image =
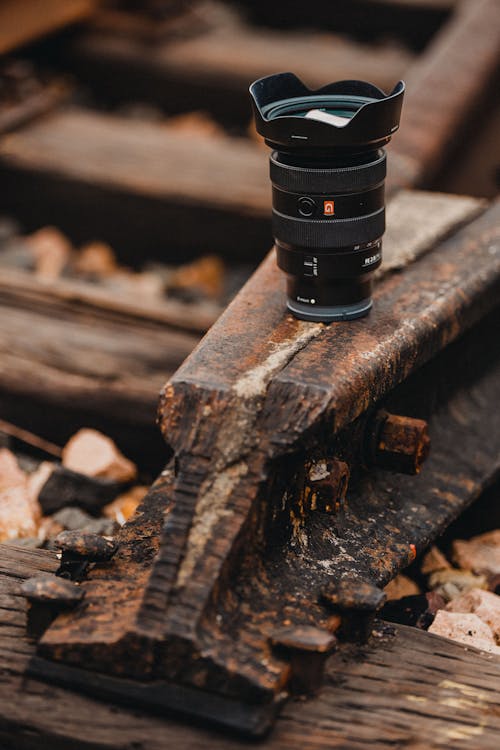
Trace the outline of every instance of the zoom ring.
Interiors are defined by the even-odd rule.
[[[274,237],[291,245],[306,248],[319,248],[323,249],[347,247],[370,242],[381,237],[385,230],[385,207],[369,215],[354,218],[333,220],[329,223],[322,220],[301,219],[286,216],[274,210],[272,225]]]
[[[287,191],[306,193],[328,193],[359,192],[373,188],[383,182],[386,176],[386,155],[384,151],[380,150],[376,159],[368,163],[349,167],[342,167],[322,169],[300,167],[287,164],[280,161],[278,152],[273,152],[270,158],[270,174],[272,183],[277,187]]]

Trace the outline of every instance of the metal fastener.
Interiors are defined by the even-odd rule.
[[[55,538],[55,546],[62,551],[63,558],[73,558],[84,559],[90,562],[102,562],[109,561],[113,556],[117,549],[117,545],[115,541],[97,534],[93,533],[77,531],[63,531]]]
[[[310,504],[312,510],[319,510],[327,512],[331,512],[339,509],[344,505],[350,476],[350,472],[348,464],[336,458],[319,460],[311,465],[308,471],[308,476],[310,492]]]
[[[380,411],[370,425],[368,440],[368,458],[369,462],[381,468],[412,475],[419,473],[425,460],[429,456],[430,442],[427,422],[424,420],[391,414],[385,411]]]
[[[291,672],[290,689],[292,693],[300,695],[314,695],[322,685],[325,663],[327,658],[335,648],[337,640],[333,634],[325,630],[312,626],[302,625],[282,628],[273,633],[270,640],[274,648],[285,653],[290,663]]]
[[[56,617],[63,611],[74,607],[84,598],[84,590],[74,583],[54,575],[42,575],[26,580],[21,587],[21,592],[29,602],[27,628],[29,637],[38,640]]]
[[[384,604],[386,597],[385,593],[378,587],[370,582],[347,580],[341,580],[326,587],[320,594],[320,600],[332,610],[340,615],[342,620],[339,636],[349,641],[354,641],[363,643],[367,641],[371,634],[376,613]]]

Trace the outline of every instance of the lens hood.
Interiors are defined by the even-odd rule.
[[[398,82],[389,96],[377,87],[364,81],[342,81],[330,84],[316,90],[309,89],[298,77],[291,73],[281,73],[262,78],[251,84],[250,91],[257,131],[265,138],[267,144],[277,150],[314,155],[331,154],[332,149],[342,152],[365,151],[379,148],[388,143],[394,132],[398,129],[405,87],[404,81]]]

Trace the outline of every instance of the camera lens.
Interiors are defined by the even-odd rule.
[[[398,127],[404,87],[401,81],[389,97],[369,83],[350,81],[332,84],[312,93],[293,74],[277,74],[252,84],[251,91],[258,130],[273,149],[270,161],[270,172],[273,189],[273,225],[278,265],[287,277],[288,308],[297,318],[328,322],[353,319],[366,315],[370,311],[373,275],[382,262],[382,237],[385,227],[384,183],[386,173],[386,157],[383,148]]]

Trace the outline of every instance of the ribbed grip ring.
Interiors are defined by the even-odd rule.
[[[273,210],[272,226],[273,234],[276,239],[289,244],[305,248],[336,248],[352,246],[376,240],[382,236],[385,230],[385,207],[375,212],[365,216],[346,219],[340,219],[331,221],[304,219],[290,217]]]
[[[293,166],[280,162],[278,151],[272,152],[270,159],[270,174],[272,183],[277,187],[291,192],[310,193],[343,193],[358,192],[375,187],[385,179],[386,173],[386,153],[380,149],[378,158],[369,163],[348,167],[320,169]]]

